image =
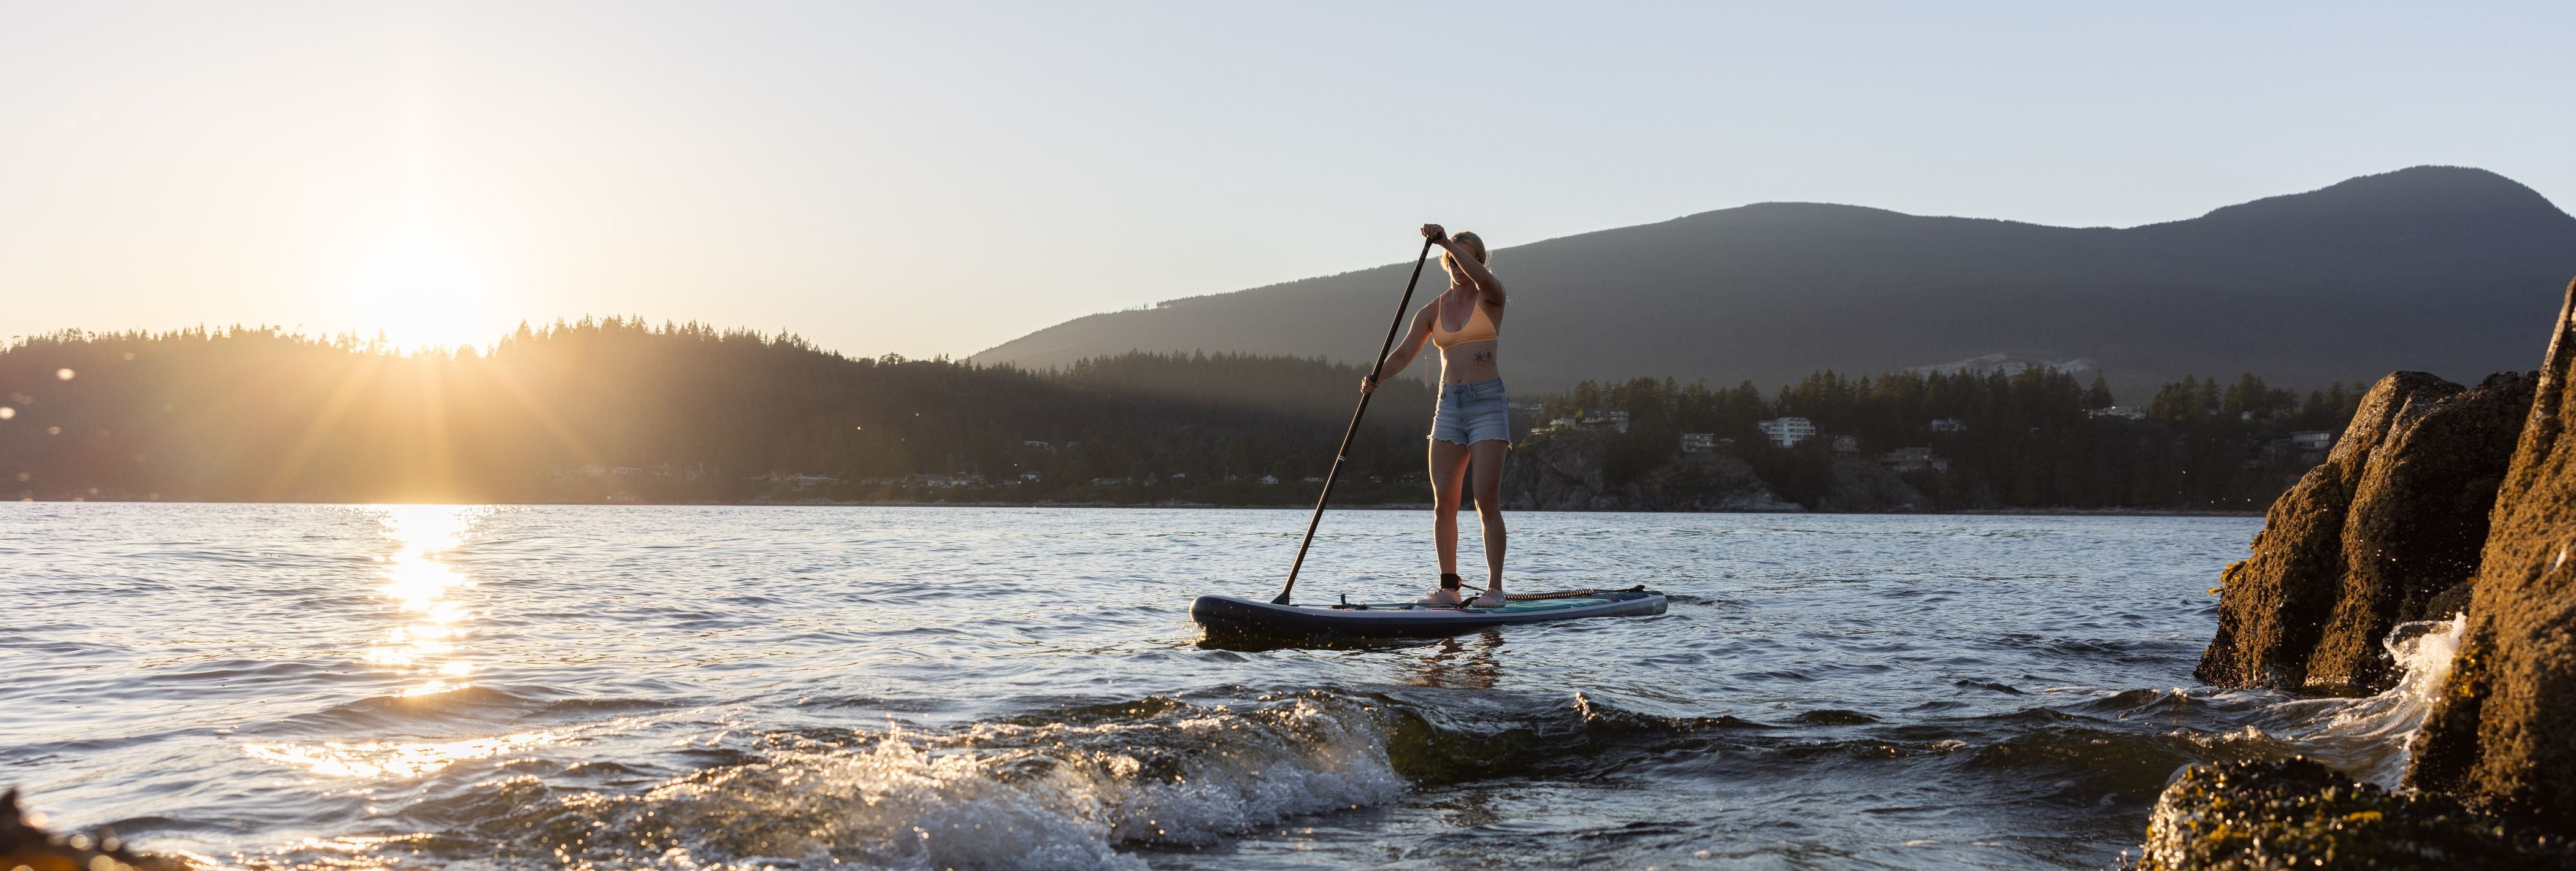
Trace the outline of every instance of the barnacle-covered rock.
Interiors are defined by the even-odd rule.
[[[2537,835],[2467,809],[2449,797],[2427,793],[2395,793],[2350,778],[2310,759],[2293,759],[2192,766],[2164,790],[2151,815],[2143,854],[2137,867],[2145,871],[2246,871],[2253,869],[2326,868],[2423,869],[2484,868],[2576,869],[2576,856],[2562,839]]]

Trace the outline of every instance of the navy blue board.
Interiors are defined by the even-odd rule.
[[[1437,637],[1490,627],[1597,617],[1647,616],[1665,613],[1667,603],[1664,594],[1640,588],[1614,591],[1582,591],[1511,600],[1502,608],[1428,608],[1399,604],[1340,605],[1283,605],[1242,597],[1210,595],[1198,597],[1191,610],[1191,618],[1211,635],[1284,636],[1314,638],[1372,638]]]

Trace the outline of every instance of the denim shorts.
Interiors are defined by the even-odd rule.
[[[1503,380],[1497,378],[1473,383],[1442,383],[1430,438],[1469,446],[1485,440],[1510,441],[1509,410]]]

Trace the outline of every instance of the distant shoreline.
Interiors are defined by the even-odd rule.
[[[717,502],[471,502],[423,504],[530,506],[707,507],[911,507],[934,508],[1028,508],[1213,509],[1311,511],[1312,505],[1226,505],[1186,502],[1152,503],[1078,502],[987,502],[845,501],[816,499],[792,501]],[[1812,516],[2070,516],[2131,517],[2264,517],[2264,511],[2122,508],[2001,508],[1933,511],[1839,512],[1778,511],[1634,511],[1559,509],[1514,509],[1507,513],[1630,514],[1771,514]],[[150,500],[21,500],[16,502],[58,504],[276,505],[357,505],[410,503],[331,502],[254,502]],[[1336,511],[1427,511],[1434,507],[1429,503],[1387,503],[1329,506]]]

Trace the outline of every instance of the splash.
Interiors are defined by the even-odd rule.
[[[2383,692],[2363,699],[2291,703],[2328,708],[2332,713],[2319,728],[2296,739],[2308,751],[2365,781],[2393,790],[2400,786],[2411,758],[2409,746],[2446,686],[2466,622],[2465,614],[2447,620],[2414,622],[2397,625],[2382,643],[2403,672],[2398,684]]]

